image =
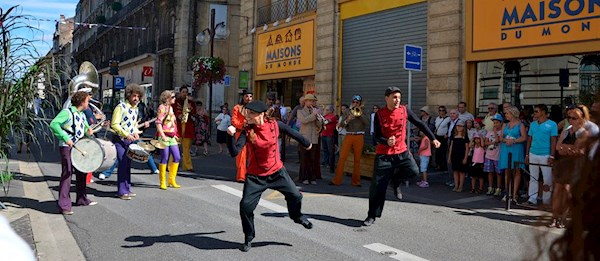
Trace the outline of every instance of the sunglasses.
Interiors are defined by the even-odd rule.
[[[537,110],[534,110],[534,113],[539,113],[541,111]]]
[[[580,118],[574,117],[567,117],[567,119],[572,120],[577,120]]]
[[[359,95],[355,95],[351,98],[354,100],[356,100],[361,101],[362,99],[363,98]]]
[[[353,103],[357,103],[357,104],[361,102],[358,101],[354,101],[351,103],[355,104]]]

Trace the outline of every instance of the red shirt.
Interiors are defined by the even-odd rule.
[[[196,104],[192,101],[188,101],[188,107],[191,107],[188,115],[188,119],[185,125],[185,130],[184,134],[182,138],[195,138],[195,134],[194,125],[192,121],[192,117],[196,116]],[[182,124],[181,119],[180,119],[183,114],[183,109],[184,99],[177,98],[175,103],[173,107],[175,116],[177,117],[177,128],[180,135],[184,129],[181,128]]]
[[[334,135],[335,127],[337,123],[337,117],[333,114],[327,114],[323,116],[329,123],[325,125],[325,129],[321,132],[321,136],[326,137],[331,137]]]
[[[395,109],[392,111],[386,107],[382,108],[377,112],[376,117],[378,117],[379,123],[381,127],[381,136],[387,138],[395,135],[396,141],[395,145],[391,147],[386,144],[377,144],[376,149],[376,154],[387,154],[385,155],[399,154],[407,151],[406,136],[406,126],[408,117],[406,107],[401,105],[400,107]]]
[[[267,176],[272,174],[283,168],[283,164],[280,158],[279,148],[277,140],[281,129],[285,133],[297,141],[306,148],[311,145],[310,141],[305,138],[299,133],[280,121],[271,120],[267,120],[263,125],[259,126],[254,124],[247,127],[237,140],[232,136],[228,142],[228,147],[232,156],[235,157],[245,145],[248,157],[248,165],[247,172],[249,175],[262,176]],[[251,142],[250,131],[252,129],[256,136],[255,140]]]

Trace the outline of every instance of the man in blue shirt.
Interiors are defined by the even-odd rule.
[[[556,123],[548,118],[548,107],[543,104],[539,104],[534,107],[534,115],[538,120],[531,123],[528,134],[525,163],[529,164],[530,177],[528,194],[529,198],[526,204],[533,205],[537,205],[537,199],[541,197],[544,204],[550,204],[551,193],[552,189],[552,169],[549,165],[553,164],[556,141],[558,134],[558,128]],[[539,189],[538,184],[540,168],[543,176],[544,188],[541,195],[537,195]]]

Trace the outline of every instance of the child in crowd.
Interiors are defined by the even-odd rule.
[[[471,143],[473,153],[472,158],[472,162],[470,166],[469,174],[471,177],[471,189],[472,187],[471,193],[476,193],[478,194],[483,192],[484,184],[484,174],[483,170],[485,149],[484,149],[482,140],[478,133],[474,133],[473,140]],[[480,188],[476,189],[476,182],[479,181],[479,187]]]
[[[485,137],[487,133],[486,129],[484,127],[485,125],[482,118],[475,118],[474,123],[474,128],[481,138],[483,142],[483,140]]]
[[[416,183],[419,187],[424,188],[425,188],[429,187],[429,184],[427,180],[427,172],[430,159],[431,155],[432,155],[430,146],[431,142],[429,138],[422,132],[419,133],[419,134],[421,138],[419,150],[420,166],[420,170],[422,174],[422,180]]]
[[[453,191],[458,192],[462,192],[464,183],[465,173],[468,167],[467,163],[467,159],[469,150],[469,139],[465,127],[465,123],[463,120],[459,120],[456,124],[451,138],[448,158],[453,170],[454,182],[455,185]]]
[[[502,191],[502,177],[501,175],[502,171],[498,167],[498,163],[500,152],[500,139],[502,136],[502,128],[503,118],[498,114],[492,118],[493,125],[493,129],[486,134],[484,143],[486,147],[486,150],[484,166],[484,172],[488,172],[488,189],[486,195],[500,196]],[[497,178],[496,187],[494,190],[494,175]]]

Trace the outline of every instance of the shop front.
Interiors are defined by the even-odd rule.
[[[600,0],[559,1],[530,0],[524,1],[482,0],[468,0],[466,4],[466,46],[465,55],[467,63],[467,85],[470,100],[477,106],[476,111],[479,115],[484,115],[487,104],[493,102],[497,103],[508,102],[526,109],[531,106],[541,103],[551,106],[552,114],[560,115],[563,107],[571,103],[590,104],[594,94],[600,89],[600,35],[596,32],[600,31]]]
[[[125,94],[124,90],[127,85],[133,83],[139,84],[144,88],[145,96],[142,101],[149,105],[152,101],[153,97],[157,98],[158,94],[154,94],[154,60],[152,56],[135,58],[130,61],[119,63],[119,75],[110,75],[108,68],[99,71],[101,78],[102,98],[103,104],[103,110],[112,110],[117,103],[125,99]]]
[[[294,24],[280,28],[260,33],[257,36],[255,73],[254,77],[255,81],[254,98],[266,101],[267,97],[273,97],[282,101],[285,106],[292,107],[298,103],[298,99],[304,94],[315,90],[315,16],[313,15],[298,20]]]

